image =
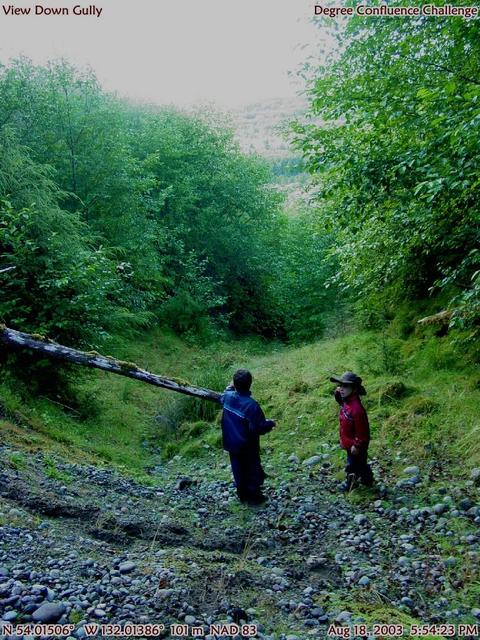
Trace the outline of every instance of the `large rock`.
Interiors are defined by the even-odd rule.
[[[65,605],[62,603],[45,603],[32,613],[32,618],[34,622],[47,623],[56,623],[62,616],[65,613],[66,609]]]
[[[129,573],[135,570],[137,566],[134,562],[130,561],[121,562],[118,568],[121,574]]]

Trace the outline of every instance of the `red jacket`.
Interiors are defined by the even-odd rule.
[[[353,445],[366,450],[370,440],[370,435],[368,418],[365,410],[358,396],[355,394],[344,400],[340,410],[339,419],[339,423],[340,441],[341,447],[349,451]]]

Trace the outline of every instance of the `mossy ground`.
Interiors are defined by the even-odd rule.
[[[277,420],[278,427],[262,441],[272,475],[282,473],[287,455],[294,453],[302,460],[327,448],[341,471],[344,453],[337,449],[337,407],[332,398],[331,374],[352,369],[362,375],[368,394],[364,401],[370,417],[372,436],[370,453],[393,478],[408,464],[439,465],[448,469],[452,478],[467,478],[470,468],[480,465],[479,378],[475,365],[448,339],[413,334],[403,339],[373,332],[362,332],[299,347],[249,340],[222,342],[203,347],[187,344],[173,335],[156,331],[129,343],[111,343],[109,351],[150,371],[221,391],[238,367],[249,367],[254,375],[253,392],[268,416]],[[22,450],[50,449],[69,458],[115,465],[127,473],[152,480],[151,469],[178,454],[185,460],[187,474],[189,462],[205,462],[205,470],[215,475],[222,460],[218,406],[103,372],[94,371],[78,381],[77,390],[82,403],[79,411],[70,411],[46,398],[22,398],[6,384],[0,385],[0,401],[5,410],[1,423],[5,441]]]

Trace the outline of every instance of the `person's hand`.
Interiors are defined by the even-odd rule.
[[[358,455],[359,451],[359,450],[354,444],[351,448],[351,454],[354,455]]]

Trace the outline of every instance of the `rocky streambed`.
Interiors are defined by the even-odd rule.
[[[257,625],[257,638],[283,640],[325,637],[330,624],[342,625],[383,623],[418,624],[480,624],[480,506],[478,470],[468,481],[450,486],[447,479],[431,486],[418,467],[405,468],[403,477],[391,486],[380,485],[380,491],[356,490],[347,496],[340,494],[328,455],[322,454],[302,462],[292,453],[281,475],[269,479],[267,505],[253,508],[238,504],[231,480],[207,477],[201,464],[178,459],[158,472],[155,486],[145,486],[109,469],[70,463],[40,453],[28,455],[0,447],[0,618],[8,625],[43,623],[74,624],[70,637],[85,638],[94,624],[119,626],[157,624],[166,630],[155,629],[157,637],[171,637],[170,624],[202,629],[206,638],[216,638],[210,625],[236,622]],[[381,484],[381,469],[375,469]]]

